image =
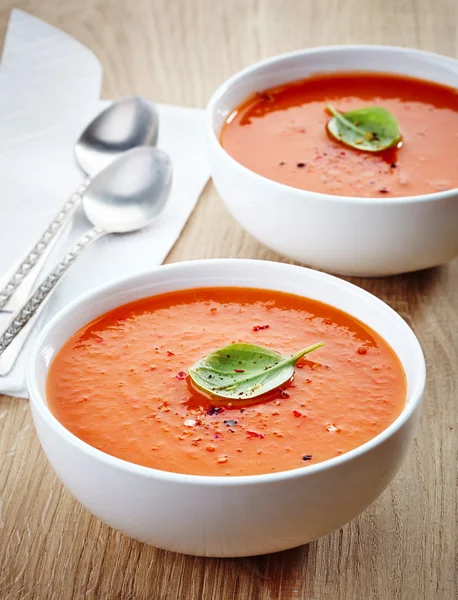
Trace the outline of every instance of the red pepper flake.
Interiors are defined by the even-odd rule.
[[[180,380],[180,381],[185,379],[187,375],[186,372],[182,371],[181,371],[174,377],[178,380]]]
[[[312,380],[308,378],[305,380],[305,383],[309,384],[312,383]]]
[[[312,455],[304,455],[302,458],[303,461],[307,461],[312,460]]]
[[[256,432],[254,431],[248,430],[246,431],[248,439],[258,438],[263,439],[264,437],[264,435]]]
[[[333,321],[328,319],[329,320],[325,320],[325,324],[330,325],[334,324],[333,323]]]
[[[365,355],[367,352],[367,348],[366,348],[363,346],[362,346],[358,348],[358,354],[363,355]]]
[[[285,165],[285,161],[280,161],[279,164],[280,166],[284,166]]]
[[[390,164],[390,168],[392,169],[397,168],[397,164],[394,162]]]
[[[243,369],[234,369],[235,372],[239,373],[243,373],[246,371]]]
[[[297,410],[293,410],[293,415],[297,418],[301,417],[302,415],[302,413],[301,412]]]
[[[176,355],[172,352],[168,350],[167,353],[168,356],[173,356]]]
[[[295,367],[301,369],[304,367],[304,363],[300,362],[296,364]]]
[[[389,189],[385,187],[383,187],[378,190],[380,193],[385,194],[389,192]]]
[[[297,167],[300,168],[304,168],[306,165],[306,163],[300,162],[298,164],[297,162]]]
[[[280,388],[279,393],[281,398],[289,398],[290,396],[291,395],[284,390],[285,389]]]
[[[257,325],[253,327],[253,331],[256,332],[267,329],[271,326],[268,325]]]

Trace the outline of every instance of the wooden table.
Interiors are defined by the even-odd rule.
[[[405,276],[354,282],[385,300],[413,326],[423,345],[430,373],[420,429],[402,471],[383,496],[360,517],[334,534],[301,548],[274,555],[235,560],[193,558],[157,550],[122,536],[91,516],[63,488],[48,465],[34,433],[28,402],[14,398],[0,397],[0,600],[41,599],[163,600],[296,599],[319,600],[451,600],[458,597],[457,562],[457,524],[458,260],[445,266]],[[458,56],[458,1],[451,0],[0,0],[0,32],[5,32],[10,9],[14,4],[69,32],[95,51],[104,67],[104,96],[110,98],[129,93],[140,94],[161,102],[203,107],[215,87],[233,72],[264,57],[301,47],[353,42],[406,45]],[[210,183],[168,261],[214,257],[245,257],[283,260],[249,237],[230,217]]]

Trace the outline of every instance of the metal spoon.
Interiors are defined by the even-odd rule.
[[[156,146],[159,128],[157,111],[152,104],[139,97],[127,97],[116,101],[96,117],[85,129],[76,143],[74,151],[77,162],[83,171],[89,176],[73,194],[24,259],[7,274],[4,285],[0,287],[0,312],[14,312],[21,306],[29,295],[47,258],[58,239],[58,234],[62,232],[70,221],[81,204],[82,196],[90,182],[90,178],[98,173],[125,151],[138,146]],[[9,311],[3,310],[6,306]]]
[[[145,227],[161,212],[167,200],[170,190],[172,178],[172,165],[168,156],[155,148],[143,147],[128,151],[98,174],[92,181],[85,192],[82,203],[86,215],[94,227],[83,236],[64,257],[22,308],[6,330],[0,339],[0,356],[43,304],[66,271],[81,253],[99,238],[111,233],[123,233],[135,231]],[[17,352],[7,365],[2,364],[0,374],[4,375],[8,373],[17,356]]]

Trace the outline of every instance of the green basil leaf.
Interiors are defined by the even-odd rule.
[[[327,125],[327,129],[331,136],[342,143],[362,151],[377,152],[385,150],[398,144],[402,137],[395,117],[385,108],[374,106],[359,109],[340,114],[332,105],[326,105],[326,109],[332,116]]]
[[[223,347],[209,354],[189,369],[189,375],[196,386],[209,394],[220,397],[240,400],[257,397],[280,386],[292,378],[294,372],[294,366],[300,358],[323,345],[322,343],[317,343],[292,355],[284,356],[272,350],[257,345],[237,343]]]

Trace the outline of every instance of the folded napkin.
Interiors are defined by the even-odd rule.
[[[0,180],[3,186],[0,201],[0,277],[29,249],[84,177],[73,159],[73,145],[85,125],[109,103],[100,100],[101,66],[93,53],[68,35],[19,10],[12,10],[0,68]],[[25,369],[28,352],[38,332],[54,314],[77,296],[96,287],[162,263],[181,232],[209,176],[203,141],[203,110],[158,105],[160,131],[158,146],[171,156],[174,171],[171,195],[163,213],[154,224],[143,231],[125,236],[108,236],[98,241],[75,262],[56,289],[34,328],[27,343],[12,372],[6,377],[0,377],[0,392],[26,398]],[[50,270],[64,250],[90,226],[83,214],[78,214],[66,238],[60,242],[47,263],[46,270]],[[0,330],[3,331],[10,318],[0,313]]]

